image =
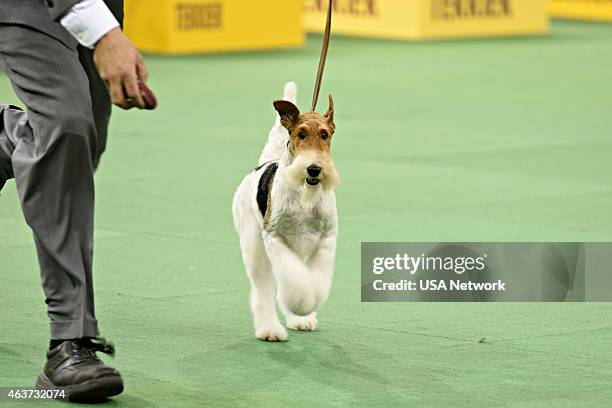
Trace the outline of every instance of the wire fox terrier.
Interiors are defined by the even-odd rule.
[[[335,131],[333,98],[329,95],[329,110],[323,115],[316,112],[301,113],[296,105],[297,85],[289,82],[285,87],[283,100],[274,102],[274,107],[278,113],[276,122],[260,157],[258,167],[245,177],[235,193],[233,204],[233,218],[239,236],[243,259],[251,285],[251,307],[254,319],[255,335],[258,339],[270,341],[286,341],[287,332],[278,319],[275,297],[286,319],[287,327],[294,330],[313,331],[317,325],[316,312],[326,301],[330,292],[334,267],[337,232],[337,216],[335,190],[340,181],[330,154],[331,141]]]

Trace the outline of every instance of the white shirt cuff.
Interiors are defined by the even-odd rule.
[[[60,22],[77,40],[82,46],[93,49],[98,40],[111,30],[119,26],[118,22],[110,10],[102,0],[82,0],[71,8],[65,16],[61,18]]]

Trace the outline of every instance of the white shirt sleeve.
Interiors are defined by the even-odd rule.
[[[77,40],[82,46],[93,49],[98,40],[111,30],[119,26],[118,22],[103,0],[82,0],[71,8],[60,20],[61,25],[65,27]]]

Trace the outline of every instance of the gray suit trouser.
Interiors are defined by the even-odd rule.
[[[95,317],[92,274],[94,204],[94,186],[93,175],[106,144],[106,136],[111,107],[108,94],[94,67],[91,50],[70,48],[56,38],[25,26],[12,24],[0,24],[0,66],[10,79],[15,92],[27,108],[27,113],[10,106],[0,105],[0,190],[8,179],[15,178],[18,193],[25,219],[33,232],[51,324],[51,338],[56,340],[99,336],[98,325]]]

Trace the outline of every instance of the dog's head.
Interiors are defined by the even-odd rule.
[[[331,142],[336,129],[334,122],[334,105],[332,96],[329,95],[329,107],[325,115],[315,112],[300,113],[299,108],[289,101],[281,100],[274,102],[274,106],[280,117],[281,123],[289,132],[288,148],[293,159],[292,163],[286,168],[285,175],[288,181],[296,186],[303,185],[315,187],[321,184],[325,190],[336,188],[339,184],[340,180],[331,157]]]

